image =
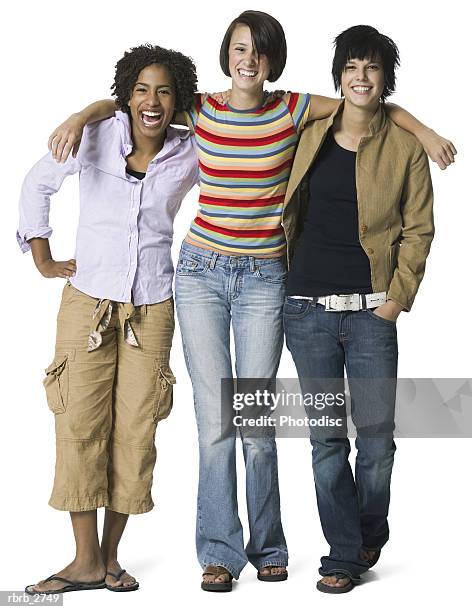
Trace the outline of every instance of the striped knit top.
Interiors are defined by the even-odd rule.
[[[221,105],[209,96],[203,100],[201,95],[197,93],[195,106],[186,118],[195,133],[198,150],[200,178],[199,209],[185,240],[193,245],[226,254],[247,255],[262,257],[276,257],[285,254],[285,238],[281,223],[284,198],[297,143],[309,113],[310,94],[290,93],[288,103],[281,99],[271,100],[258,109],[237,110],[227,104]]]

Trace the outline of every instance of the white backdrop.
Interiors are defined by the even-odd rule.
[[[432,165],[435,194],[436,234],[423,283],[412,312],[399,317],[400,377],[470,377],[470,253],[472,218],[470,195],[470,126],[469,29],[464,2],[400,1],[393,3],[362,3],[340,0],[335,3],[261,1],[249,6],[236,1],[216,4],[103,1],[68,3],[51,0],[35,3],[28,0],[2,9],[2,138],[1,157],[3,220],[1,225],[2,273],[2,423],[1,434],[2,496],[0,530],[0,590],[20,589],[66,566],[74,552],[69,516],[47,506],[52,483],[54,462],[54,423],[46,404],[41,381],[54,349],[55,322],[63,281],[43,279],[35,269],[30,255],[22,255],[16,244],[17,202],[23,175],[45,151],[48,135],[62,119],[92,100],[108,96],[116,62],[127,48],[146,41],[177,49],[193,57],[197,65],[200,89],[214,91],[229,86],[218,65],[219,44],[229,22],[246,8],[264,10],[276,16],[285,28],[289,50],[287,66],[276,88],[333,95],[330,68],[333,37],[348,26],[370,23],[398,43],[402,61],[395,100],[456,144],[459,153],[455,165],[444,172]],[[158,457],[153,494],[157,507],[149,514],[131,518],[120,551],[120,562],[142,583],[139,591],[124,596],[104,591],[65,594],[67,609],[78,610],[84,605],[112,605],[116,608],[173,605],[208,611],[224,605],[228,610],[266,605],[270,608],[298,605],[303,609],[328,604],[358,610],[377,604],[387,611],[405,605],[464,605],[469,581],[470,531],[470,440],[398,440],[393,479],[390,541],[364,585],[339,600],[314,590],[319,557],[327,552],[316,510],[308,440],[283,440],[279,444],[282,511],[290,555],[290,578],[285,584],[258,583],[253,566],[247,566],[233,594],[218,596],[200,591],[200,572],[194,552],[194,521],[198,459],[191,388],[185,367],[177,328],[171,362],[178,380],[171,417],[158,427]],[[76,177],[67,180],[52,205],[53,255],[60,260],[73,257],[78,206]],[[196,207],[197,190],[189,193],[175,222],[174,261]],[[279,376],[295,376],[295,367],[285,350]],[[243,465],[239,455],[241,516],[245,517]]]

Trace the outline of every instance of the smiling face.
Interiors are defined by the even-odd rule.
[[[381,62],[369,59],[360,60],[358,59],[350,59],[346,64],[341,75],[341,90],[347,102],[355,106],[371,110],[376,108],[382,95],[384,88],[384,72]]]
[[[165,137],[165,131],[173,117],[175,108],[175,89],[172,76],[166,67],[158,64],[152,64],[143,69],[139,74],[128,103],[130,109],[134,136],[138,133],[144,137],[156,139]]]
[[[229,69],[233,82],[232,87],[253,93],[258,91],[262,91],[264,82],[268,77],[270,72],[270,68],[267,56],[263,54],[258,54],[253,45],[250,27],[239,23],[234,29],[229,46]]]

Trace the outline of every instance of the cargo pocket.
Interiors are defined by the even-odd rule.
[[[157,422],[168,417],[172,407],[173,395],[173,385],[177,382],[169,365],[160,361],[156,361],[155,366],[155,370],[157,374],[156,387],[156,397],[155,408],[153,416],[154,421]]]
[[[54,361],[45,369],[46,377],[43,382],[46,392],[48,405],[51,411],[55,414],[65,413],[68,399],[69,385],[69,354],[56,354]]]

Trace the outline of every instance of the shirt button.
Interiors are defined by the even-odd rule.
[[[368,248],[367,250],[368,254],[372,254],[371,255],[375,252],[374,251],[372,248]]]
[[[366,232],[368,228],[364,223],[361,227],[361,231],[364,232]]]

